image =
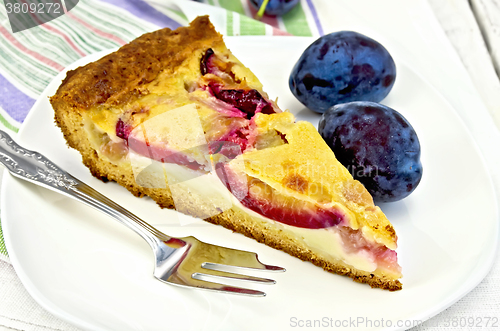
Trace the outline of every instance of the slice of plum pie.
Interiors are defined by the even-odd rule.
[[[401,269],[397,261],[397,237],[393,227],[362,184],[352,178],[348,170],[342,166],[311,123],[296,120],[290,112],[280,110],[275,102],[269,99],[257,77],[227,49],[221,36],[206,16],[197,18],[188,26],[174,30],[164,29],[144,35],[99,60],[69,72],[54,96],[50,100],[55,112],[55,120],[69,145],[80,152],[84,163],[96,178],[118,182],[137,197],[150,196],[161,208],[174,208],[181,212],[227,228],[335,273],[348,276],[359,282],[391,291],[401,289]]]

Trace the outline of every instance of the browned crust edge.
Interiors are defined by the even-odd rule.
[[[173,30],[166,28],[143,35],[123,46],[118,50],[96,61],[68,72],[57,92],[51,99],[53,105],[71,106],[75,111],[83,111],[99,105],[116,106],[123,104],[137,97],[148,93],[145,86],[156,78],[160,72],[174,70],[188,57],[203,44],[210,43],[222,42],[222,37],[214,28],[207,16],[200,16],[191,22],[189,27],[183,27]]]

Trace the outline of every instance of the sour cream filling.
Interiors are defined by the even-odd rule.
[[[337,226],[319,229],[302,228],[285,224],[262,215],[244,206],[238,199],[245,195],[245,186],[238,188],[239,197],[230,193],[227,188],[219,179],[214,171],[199,172],[174,163],[162,163],[133,152],[130,148],[125,157],[118,160],[109,160],[114,163],[130,162],[137,182],[140,186],[164,188],[168,185],[172,193],[177,210],[200,218],[208,218],[231,208],[236,208],[253,217],[265,222],[270,223],[286,232],[289,236],[305,244],[316,252],[320,252],[327,260],[337,259],[357,269],[371,273],[378,269],[390,274],[396,275],[400,274],[400,267],[395,263],[386,263],[380,264],[373,252],[363,248],[353,251],[346,251],[346,247],[340,232]],[[87,122],[86,129],[91,138],[91,142],[97,150],[102,152],[102,145],[107,135],[96,127]],[[182,206],[187,195],[195,198],[199,212],[195,215],[190,214],[190,210]],[[389,254],[395,254],[393,250],[388,250]],[[353,243],[349,242],[351,248]]]
[[[135,154],[134,159],[141,159],[143,166],[154,163],[165,174],[175,202],[176,198],[181,198],[181,194],[176,197],[177,187],[183,186],[182,192],[189,192],[191,197],[195,197],[197,206],[204,211],[204,217],[210,217],[231,208],[239,209],[250,216],[279,228],[292,238],[303,243],[308,247],[322,255],[328,260],[341,260],[346,264],[360,270],[371,273],[381,269],[384,273],[398,276],[400,272],[398,265],[380,265],[375,255],[368,250],[362,248],[354,252],[347,252],[338,226],[320,229],[308,229],[288,225],[264,216],[246,207],[232,194],[228,191],[226,187],[213,172],[201,175],[200,173],[176,164],[164,164]],[[166,180],[159,175],[160,180],[159,185]],[[135,171],[141,171],[137,167]]]

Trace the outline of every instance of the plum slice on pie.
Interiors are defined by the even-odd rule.
[[[401,269],[397,261],[396,247],[397,237],[393,227],[365,189],[337,160],[311,123],[295,121],[293,114],[280,110],[276,103],[268,97],[257,77],[227,49],[220,34],[216,32],[207,17],[198,17],[189,26],[173,30],[165,29],[143,35],[115,52],[97,61],[69,72],[51,101],[55,114],[55,119],[69,145],[80,152],[84,163],[96,177],[117,182],[137,196],[149,196],[162,207],[173,208],[243,234],[335,273],[346,275],[357,281],[388,290],[401,290]],[[147,175],[144,166],[138,176],[136,160],[161,170]],[[196,178],[211,178],[210,184],[192,184]],[[221,204],[223,196],[230,199]],[[190,183],[182,188],[181,182]]]

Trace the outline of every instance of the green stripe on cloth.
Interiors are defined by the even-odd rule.
[[[241,15],[233,10],[226,9],[226,34],[229,36],[234,36],[236,35],[234,27],[235,21],[235,16],[237,15],[239,23],[239,31],[238,35],[266,35],[266,25],[259,21],[253,19],[245,15]]]
[[[4,72],[26,90],[31,92],[34,95],[39,95],[58,72],[55,68],[51,67],[46,64],[41,62],[12,44],[4,35],[0,35],[0,72]],[[47,51],[40,46],[40,41],[37,37],[39,31],[47,41],[45,44],[52,46],[58,43],[49,39],[46,32],[42,31],[40,27],[34,27],[27,32],[23,31],[11,36],[21,46],[30,51],[34,51],[58,64],[65,65],[60,63],[61,56],[54,56],[54,53]],[[0,21],[7,18],[0,10]],[[39,51],[43,49],[43,54]],[[26,37],[30,35],[35,37]],[[68,64],[74,61],[72,59]]]
[[[8,253],[5,244],[2,230],[1,223],[1,219],[0,221],[0,254],[8,257]]]
[[[234,24],[233,13],[232,11],[227,10],[226,13],[227,13],[226,20],[226,32],[228,36],[234,36],[234,32],[233,25]]]
[[[19,128],[18,128],[10,123],[9,121],[0,114],[0,123],[6,128],[16,133],[19,131]]]
[[[30,66],[30,67],[38,69],[38,71],[42,71],[42,73],[51,76],[55,75],[59,72],[55,69],[47,66],[41,63],[41,62],[30,56],[25,54],[23,51],[18,48],[10,41],[2,35],[0,35],[0,41],[2,45],[2,49],[9,56],[6,60],[11,66],[15,63],[15,59],[23,59],[23,66],[26,65]],[[19,40],[16,41],[19,42]]]
[[[259,21],[255,20],[243,15],[240,15],[240,35],[265,35],[266,31],[265,24]]]
[[[30,29],[30,33],[24,33],[20,32],[15,35],[17,40],[28,48],[31,49],[43,49],[43,55],[64,66],[65,66],[77,60],[80,56],[70,47],[67,44],[62,38],[38,27]]]
[[[293,35],[298,36],[312,36],[312,33],[307,22],[306,15],[302,7],[301,2],[290,11],[286,14],[282,16],[283,23],[286,29],[286,31]]]
[[[36,70],[37,66],[32,66],[28,65],[22,61],[14,61],[15,58],[10,53],[6,53],[4,48],[0,46],[0,72],[7,72],[12,77],[21,85],[34,94],[37,95],[41,94],[51,79],[55,74],[51,75],[47,78],[42,78],[42,76],[41,70]],[[0,37],[0,45],[3,43]]]
[[[240,14],[245,15],[245,11],[243,6],[240,0],[219,0],[219,5],[227,10],[229,10]]]

